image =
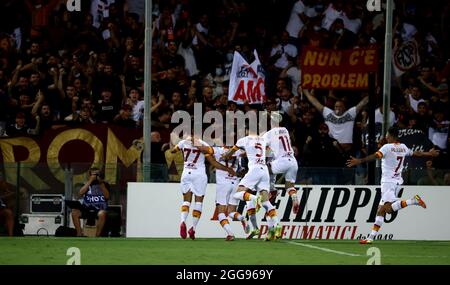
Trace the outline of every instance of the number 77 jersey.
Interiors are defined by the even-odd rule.
[[[402,173],[404,162],[406,156],[412,156],[413,151],[405,145],[401,143],[390,143],[382,146],[376,153],[377,158],[382,159],[381,165],[382,171],[382,175],[381,182],[392,182],[402,184],[403,182]]]
[[[183,155],[184,165],[184,171],[188,171],[201,173],[206,174],[205,169],[205,156],[212,155],[213,151],[211,147],[205,142],[201,140],[195,140],[203,146],[207,146],[210,152],[205,154],[198,148],[194,144],[191,140],[186,139],[181,141],[177,144],[177,148],[181,151]]]

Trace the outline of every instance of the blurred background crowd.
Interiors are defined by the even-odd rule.
[[[161,147],[169,141],[172,128],[171,117],[178,109],[193,113],[194,103],[203,103],[203,111],[218,110],[224,114],[226,110],[247,109],[252,106],[240,106],[228,101],[228,87],[234,51],[238,51],[247,61],[252,61],[253,49],[257,50],[266,73],[267,102],[262,108],[282,111],[285,124],[291,132],[296,155],[302,167],[344,167],[345,160],[351,155],[366,155],[365,136],[368,124],[368,114],[365,108],[356,116],[350,142],[343,147],[338,139],[331,137],[332,131],[299,86],[301,82],[301,67],[298,63],[303,49],[308,46],[330,49],[348,49],[373,46],[379,47],[380,71],[377,77],[376,104],[375,123],[382,123],[382,63],[384,48],[385,25],[383,12],[368,12],[365,0],[209,0],[153,0],[152,19],[152,63],[152,86],[151,106],[145,106],[143,99],[144,75],[144,0],[100,0],[82,1],[81,12],[67,12],[65,0],[3,0],[0,5],[0,137],[29,136],[39,137],[48,130],[67,126],[80,127],[90,124],[117,124],[127,128],[142,128],[143,108],[151,108],[152,120],[152,143]],[[449,140],[449,116],[448,83],[450,67],[449,22],[449,2],[445,0],[428,1],[410,0],[397,0],[395,4],[393,28],[394,47],[412,40],[417,41],[421,64],[392,79],[391,110],[392,123],[402,128],[421,130],[443,154],[438,160],[426,162],[427,169],[450,169],[447,151]],[[315,96],[321,104],[335,110],[335,102],[341,102],[343,110],[349,109],[359,103],[367,94],[361,91],[315,90]],[[425,178],[432,184],[450,184],[449,174],[434,172]],[[165,163],[160,147],[152,150],[154,163]]]

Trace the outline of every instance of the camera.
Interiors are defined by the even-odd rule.
[[[94,173],[92,174],[96,176],[96,179],[100,179],[98,178],[103,179],[103,174],[100,172],[96,172],[98,173]]]
[[[95,185],[99,183],[98,179],[99,181],[99,179],[103,179],[103,174],[100,172],[94,172],[91,174],[96,176],[95,180],[91,183],[91,185]]]

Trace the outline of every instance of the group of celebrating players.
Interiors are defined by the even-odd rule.
[[[230,241],[236,239],[228,222],[234,220],[241,221],[248,240],[260,234],[255,214],[262,206],[265,210],[268,229],[266,241],[281,239],[281,228],[274,204],[277,189],[274,187],[276,175],[283,175],[285,179],[285,187],[292,201],[294,215],[299,212],[299,202],[297,196],[297,190],[294,186],[297,177],[298,165],[294,155],[288,130],[284,127],[278,127],[282,117],[278,112],[271,112],[270,117],[271,130],[259,135],[256,130],[249,128],[247,136],[239,139],[233,147],[211,147],[205,142],[192,135],[182,140],[173,148],[172,152],[182,151],[184,160],[184,167],[181,179],[181,188],[183,195],[183,200],[181,211],[180,236],[185,240],[188,234],[191,239],[195,239],[195,231],[201,215],[203,199],[206,191],[207,179],[205,164],[205,157],[216,170],[216,203],[218,211],[218,219],[227,236],[225,240]],[[399,133],[397,128],[391,126],[386,135],[386,143],[375,153],[363,158],[350,157],[346,165],[350,167],[376,159],[381,159],[382,176],[381,181],[381,199],[374,225],[367,239],[360,240],[360,244],[371,244],[376,236],[384,220],[385,215],[405,208],[411,205],[416,205],[426,209],[426,203],[417,195],[405,201],[397,197],[403,183],[402,173],[405,156],[422,156],[434,157],[439,155],[439,151],[433,148],[429,151],[414,151],[398,141]],[[236,211],[239,201],[246,201],[247,215],[252,225],[252,229],[242,214]],[[191,205],[192,195],[196,196],[192,214],[193,218],[192,227],[187,231],[186,221]],[[247,157],[248,163],[247,171],[242,171],[242,157]]]
[[[205,158],[216,170],[216,203],[218,211],[218,219],[227,236],[225,240],[230,241],[236,239],[229,224],[230,220],[237,220],[241,222],[248,239],[260,234],[255,214],[262,206],[265,210],[268,227],[267,241],[281,238],[281,229],[275,208],[270,197],[276,197],[275,180],[278,174],[284,175],[286,183],[286,189],[292,200],[294,215],[299,211],[299,203],[294,185],[297,175],[298,165],[294,155],[288,130],[283,127],[278,127],[282,116],[274,112],[270,115],[272,129],[259,136],[257,131],[249,128],[247,136],[239,139],[233,147],[211,147],[205,142],[193,136],[180,140],[171,152],[181,151],[184,159],[184,167],[180,182],[183,199],[181,210],[180,236],[184,239],[189,235],[190,239],[195,239],[195,231],[201,215],[203,199],[206,191],[207,179],[205,164]],[[252,230],[242,213],[237,212],[238,201],[246,201],[247,214],[252,226]],[[192,227],[187,231],[186,220],[189,213],[193,194],[195,196],[192,214]],[[248,163],[246,174],[242,167],[242,157],[247,157]]]

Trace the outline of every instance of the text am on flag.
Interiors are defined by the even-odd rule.
[[[247,103],[250,104],[261,104],[266,101],[265,82],[265,73],[260,62],[257,52],[254,49],[254,60],[250,65],[236,50],[234,53],[233,62],[230,75],[230,82],[229,87],[228,100],[241,104]]]

